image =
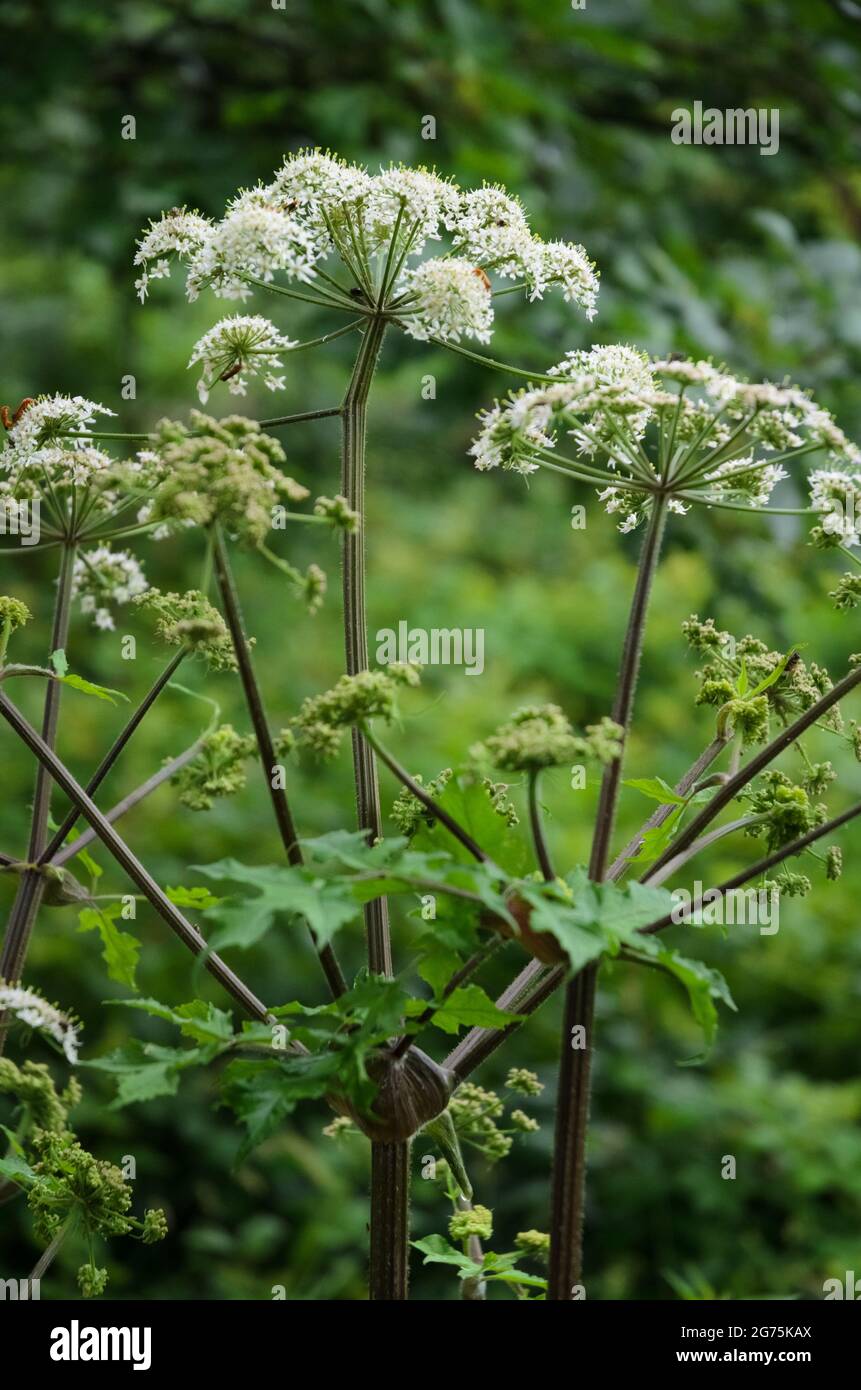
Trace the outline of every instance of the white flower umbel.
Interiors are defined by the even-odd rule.
[[[36,449],[48,444],[64,442],[71,436],[84,436],[90,433],[98,415],[112,416],[116,413],[100,404],[79,396],[54,395],[40,397],[32,402],[9,432],[8,442],[11,447],[23,450],[28,448]]]
[[[188,365],[202,364],[202,374],[197,387],[202,404],[207,402],[211,387],[218,381],[225,381],[231,394],[245,395],[248,377],[261,374],[266,387],[271,390],[284,389],[284,378],[274,375],[283,365],[279,353],[296,346],[296,342],[282,335],[268,319],[260,316],[235,315],[220,321],[196,343]]]
[[[489,281],[484,272],[465,260],[440,258],[426,261],[404,276],[401,287],[406,299],[400,311],[407,334],[419,340],[434,338],[458,343],[464,335],[485,344],[490,340],[493,321],[493,308]]]
[[[252,294],[248,279],[269,283],[279,272],[289,281],[309,282],[318,253],[311,233],[294,216],[253,196],[239,200],[190,257],[187,290],[189,299],[195,299],[202,287],[211,286],[218,297],[246,299]]]
[[[142,276],[134,283],[142,303],[146,299],[150,281],[168,277],[170,273],[170,263],[173,256],[185,261],[200,249],[211,233],[212,225],[208,219],[182,208],[169,211],[152,223],[139,242],[134,264],[143,267]]]
[[[598,494],[608,512],[621,516],[620,530],[632,530],[650,512],[650,494],[663,491],[671,511],[684,515],[693,504],[764,510],[777,484],[789,475],[782,464],[800,454],[823,452],[832,461],[852,464],[853,472],[823,471],[813,475],[812,508],[824,515],[812,538],[818,544],[858,544],[861,507],[861,474],[853,471],[861,456],[830,415],[795,386],[747,382],[708,362],[668,359],[651,362],[638,350],[619,345],[569,353],[547,375],[559,379],[551,385],[517,392],[482,416],[482,430],[470,450],[478,469],[501,467],[525,474],[546,463],[580,481],[606,484]]]
[[[270,183],[242,191],[228,203],[223,220],[214,223],[177,209],[146,231],[136,258],[146,268],[140,292],[145,295],[148,281],[166,275],[172,255],[186,262],[188,296],[193,299],[207,286],[223,298],[248,298],[253,281],[329,308],[366,314],[376,311],[403,323],[401,296],[431,244],[448,240],[439,257],[465,263],[486,287],[493,277],[518,280],[530,299],[540,298],[553,287],[592,318],[598,289],[598,273],[581,246],[561,241],[543,241],[532,232],[522,205],[497,184],[467,191],[430,169],[392,164],[375,174],[321,150],[303,150],[287,158]],[[489,307],[472,294],[471,326],[455,330],[485,343],[489,328]],[[330,274],[322,264],[331,257],[341,262]],[[409,332],[422,324],[411,315]],[[428,281],[442,272],[426,271]],[[312,286],[312,296],[297,286]],[[451,298],[445,312],[457,305]]]
[[[139,562],[130,552],[114,551],[107,545],[88,551],[84,551],[76,558],[73,571],[72,598],[79,598],[81,613],[91,616],[96,627],[105,630],[114,630],[115,622],[110,607],[124,605],[149,587]]]
[[[16,984],[7,984],[0,979],[0,1011],[11,1013],[18,1021],[53,1038],[59,1044],[71,1066],[77,1064],[79,1051],[78,1027],[72,1019],[46,1000],[36,992]]]

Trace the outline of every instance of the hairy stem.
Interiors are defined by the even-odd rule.
[[[582,1245],[586,1154],[596,981],[598,964],[588,966],[568,984],[565,1002],[557,1099],[551,1204],[551,1242],[547,1301],[571,1300],[574,1285],[580,1283],[582,1270]],[[621,778],[622,759],[630,723],[641,656],[646,618],[666,521],[666,498],[662,495],[655,498],[640,559],[624,645],[612,717],[624,730],[621,755],[606,768],[602,782],[589,867],[590,880],[598,882],[605,878]]]
[[[0,958],[0,978],[10,983],[20,980],[33,927],[44,892],[44,878],[32,871],[22,875],[5,933]],[[73,576],[76,546],[68,541],[63,547],[53,619],[50,654],[66,646],[69,627]],[[50,811],[52,781],[44,766],[40,765],[37,772],[32,809],[27,858],[29,863],[36,863],[44,848]],[[50,681],[46,689],[41,729],[42,737],[49,748],[55,747],[62,686],[60,682]],[[0,1020],[0,1056],[5,1046],[6,1029]]]
[[[374,1301],[404,1301],[408,1296],[410,1140],[394,1143],[372,1143],[370,1242],[370,1298]]]
[[[99,838],[165,922],[195,956],[203,956],[208,970],[249,1014],[260,1021],[271,1022],[271,1016],[265,1006],[219,957],[210,951],[205,939],[169,899],[58,757],[6,696],[0,693],[0,714],[7,721],[38,760],[41,766],[64,792],[96,832]]]
[[[204,733],[182,753],[161,768],[104,814],[107,822],[113,824],[186,766],[199,754],[207,735]],[[58,850],[51,862],[56,867],[61,867],[98,838],[97,832],[88,826],[78,837]]]
[[[365,509],[364,505],[367,402],[385,330],[385,319],[376,315],[367,325],[342,407],[342,492],[349,506],[360,518],[357,531],[343,533],[342,570],[346,669],[350,676],[368,669],[368,654],[365,586]],[[373,750],[362,733],[354,728],[352,738],[358,824],[375,839],[381,835],[381,815],[377,774]],[[392,963],[387,901],[381,897],[366,905],[364,911],[370,969],[376,973],[392,975]]]
[[[160,695],[187,655],[187,647],[178,651],[158,678],[106,754],[86,786],[86,793],[92,798],[103,781]],[[79,818],[80,813],[73,807],[68,813],[64,820],[39,857],[38,863],[43,864],[51,861],[61,848]]]
[[[248,710],[255,736],[263,772],[283,846],[290,864],[302,865],[303,856],[286,791],[276,784],[275,770],[277,763],[271,734],[261,692],[252,661],[238,596],[227,551],[220,531],[216,526],[214,556],[216,577],[235,654]],[[312,940],[333,997],[337,998],[346,991],[346,983],[331,945],[319,948],[315,934],[309,927]]]

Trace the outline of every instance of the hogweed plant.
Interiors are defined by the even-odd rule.
[[[244,1129],[243,1156],[282,1126],[302,1099],[324,1099],[335,1113],[326,1136],[364,1135],[371,1143],[370,1297],[384,1301],[408,1296],[410,1145],[419,1133],[441,1153],[433,1162],[445,1229],[415,1243],[427,1262],[451,1265],[466,1299],[482,1299],[496,1282],[521,1299],[583,1296],[581,1251],[594,998],[601,965],[655,967],[682,984],[709,1046],[729,990],[717,971],[665,944],[662,932],[749,883],[773,897],[811,892],[812,879],[786,866],[803,855],[839,875],[840,847],[814,848],[861,811],[861,802],[831,816],[822,799],[837,775],[832,762],[813,763],[803,736],[825,728],[861,758],[861,729],[844,725],[839,703],[861,682],[861,657],[836,681],[797,648],[781,652],[692,616],[684,630],[697,659],[704,751],[674,786],[658,775],[621,781],[649,604],[667,522],[682,525],[695,507],[766,511],[774,487],[809,454],[811,544],[858,562],[861,458],[829,415],[794,386],[743,381],[709,362],[652,359],[628,345],[570,352],[543,374],[499,362],[465,344],[490,342],[499,295],[558,293],[591,320],[598,276],[582,247],[540,239],[518,200],[494,185],[466,191],[428,170],[390,167],[375,174],[314,150],[289,156],[270,184],[239,192],[220,219],[174,208],[144,231],[136,255],[140,299],[179,266],[189,294],[243,301],[266,294],[317,306],[323,332],[301,343],[257,313],[222,317],[191,350],[202,405],[222,391],[240,397],[256,374],[273,393],[285,385],[291,354],[354,336],[355,362],[340,405],[262,420],[190,412],[187,422],[162,420],[145,436],[102,428],[111,411],[83,397],[42,397],[3,412],[0,499],[9,511],[40,504],[40,548],[59,552],[56,600],[45,665],[14,664],[10,652],[31,614],[14,595],[0,599],[0,679],[44,682],[42,726],[37,731],[1,689],[0,714],[37,764],[28,843],[0,864],[18,883],[0,954],[2,1031],[37,1035],[67,1067],[94,1067],[115,1078],[118,1105],[175,1093],[185,1070],[218,1064],[220,1095]],[[605,717],[579,731],[557,705],[526,706],[431,780],[409,773],[388,732],[422,677],[410,663],[369,670],[364,559],[366,412],[383,341],[401,334],[472,358],[526,384],[485,412],[471,453],[478,470],[555,471],[594,488],[623,531],[645,531],[615,695]],[[81,1292],[99,1294],[107,1281],[94,1243],[123,1234],[162,1238],[164,1214],[129,1215],[131,1193],[123,1173],[83,1150],[68,1120],[81,1091],[74,1075],[59,1092],[45,1063],[0,1060],[0,1088],[17,1106],[2,1170],[5,1199],[25,1192],[44,1251],[33,1274],[42,1276],[65,1238],[86,1238]],[[325,598],[326,576],[317,564],[302,572],[274,547],[292,524],[335,530],[341,535],[345,674],[274,724],[264,706],[231,558],[237,545],[252,551],[314,611]],[[470,1152],[495,1162],[538,1126],[527,1106],[542,1084],[522,1066],[508,1071],[506,1100],[471,1077],[559,986],[565,985],[549,1230],[518,1232],[509,1251],[492,1251],[493,1216],[472,1188]],[[285,862],[264,865],[225,860],[198,869],[213,886],[161,887],[116,828],[119,820],[168,780],[182,805],[199,812],[246,784],[250,760],[260,764]],[[69,631],[74,603],[91,625],[110,631],[123,604],[139,606],[168,650],[164,668],[84,784],[56,753],[61,698],[125,699],[71,671]],[[77,912],[82,929],[98,933],[108,976],[133,992],[126,1002],[172,1030],[165,1045],[133,1040],[106,1056],[80,1058],[79,1024],[24,982],[28,945],[40,914],[54,907]],[[106,812],[97,803],[99,788],[162,693],[190,661],[239,676],[249,730],[221,723],[217,708],[195,742]],[[141,943],[127,927],[120,896],[102,893],[93,842],[106,849],[143,899],[224,989],[242,1016],[201,1000],[163,1003],[136,995]],[[282,915],[309,931],[331,999],[321,1006],[290,1000],[287,980],[261,1001],[220,953],[254,947]],[[573,765],[597,769],[601,789],[588,865],[554,864],[544,829],[540,786],[548,770]],[[355,818],[312,840],[301,835],[287,787],[292,760],[338,758],[350,737],[356,794]],[[273,431],[332,415],[341,421],[341,490],[315,499],[285,471],[287,454]],[[709,845],[728,835],[762,840],[756,862],[682,907],[669,887]],[[148,584],[139,547],[169,537],[200,554],[199,588],[166,593]],[[639,832],[613,856],[613,827],[622,786],[655,803]],[[492,955],[505,949],[526,961],[495,1002],[476,978]],[[364,918],[368,965],[348,982],[335,947]],[[391,905],[410,914],[414,956],[394,967],[390,929]],[[861,600],[859,574],[849,570],[831,593],[837,607],[849,611]],[[398,788],[384,835],[378,769]],[[435,1028],[453,1042],[441,1063],[420,1045]],[[58,823],[51,816],[55,788],[68,804]],[[524,788],[523,822],[512,783]]]

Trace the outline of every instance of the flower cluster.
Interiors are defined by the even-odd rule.
[[[73,563],[72,598],[79,598],[81,613],[92,617],[95,627],[104,630],[114,630],[115,622],[111,609],[128,603],[146,592],[148,585],[139,561],[129,551],[114,551],[107,545],[80,552]]]
[[[493,1228],[493,1214],[491,1210],[479,1203],[467,1209],[453,1213],[449,1222],[449,1233],[453,1241],[462,1242],[474,1237],[484,1240],[491,1239]]]
[[[307,497],[309,491],[279,470],[286,457],[279,442],[262,430],[258,422],[233,415],[218,421],[197,411],[190,412],[190,428],[179,422],[162,420],[156,428],[153,447],[160,461],[162,480],[146,512],[146,520],[208,526],[220,520],[230,532],[259,547],[263,543],[272,525],[273,509],[283,499],[299,502]]]
[[[545,1233],[532,1229],[528,1231],[518,1233],[515,1238],[515,1246],[525,1256],[544,1261],[548,1258],[550,1247],[550,1235]]]
[[[479,762],[487,761],[504,770],[536,772],[542,768],[558,766],[573,762],[578,757],[598,760],[604,765],[620,755],[623,729],[606,717],[595,725],[587,726],[585,736],[576,736],[570,723],[559,706],[549,704],[542,706],[528,706],[516,711],[510,720],[472,750],[472,756]]]
[[[825,805],[811,802],[807,791],[780,771],[772,769],[763,773],[747,797],[752,815],[764,817],[761,822],[746,827],[746,834],[755,837],[763,835],[768,852],[779,848],[824,822],[827,817]]]
[[[813,475],[811,506],[827,515],[813,537],[821,543],[857,543],[857,503],[861,503],[861,479],[855,471],[843,472],[837,465],[857,469],[861,454],[825,411],[796,386],[749,382],[707,362],[673,358],[653,360],[623,344],[569,353],[548,371],[545,384],[516,392],[481,415],[482,428],[470,451],[477,469],[501,467],[527,475],[547,462],[585,482],[607,482],[599,494],[609,513],[620,515],[620,530],[632,531],[650,511],[652,495],[659,486],[669,495],[670,510],[683,514],[693,505],[765,508],[774,488],[787,474],[781,463],[798,454],[821,451],[835,467]],[[570,454],[559,448],[568,439]]]
[[[34,1126],[43,1131],[60,1132],[66,1128],[69,1112],[79,1103],[81,1096],[81,1086],[73,1075],[62,1092],[58,1092],[47,1065],[26,1060],[20,1068],[6,1056],[0,1059],[0,1094],[12,1095],[26,1111]]]
[[[315,500],[313,509],[314,514],[326,520],[335,528],[350,534],[357,532],[360,519],[359,513],[350,507],[346,498],[339,494],[332,498],[321,496]]]
[[[344,729],[352,725],[360,725],[378,717],[388,721],[396,717],[398,692],[405,686],[416,686],[420,678],[419,670],[415,665],[392,663],[384,669],[361,672],[354,676],[343,675],[333,688],[319,695],[305,699],[298,715],[292,722],[299,741],[324,757],[332,756],[338,751]],[[284,731],[278,746],[287,749],[290,745],[290,731]]]
[[[437,820],[407,787],[403,787],[392,805],[391,817],[400,834],[411,838],[422,825],[432,829]],[[424,789],[431,798],[437,800],[453,777],[453,770],[448,768],[443,770],[424,787],[424,780],[420,773],[413,774],[413,780]]]
[[[458,258],[446,259],[427,260],[404,276],[401,287],[405,298],[398,315],[405,320],[406,333],[422,342],[434,338],[458,343],[464,335],[488,344],[492,335],[493,313],[490,280],[482,269]]]
[[[73,487],[102,486],[115,464],[109,455],[94,445],[90,436],[98,415],[113,416],[114,412],[102,405],[79,396],[40,396],[32,401],[8,433],[5,447],[0,452],[0,494],[23,499],[39,497],[46,484],[52,489],[66,490]]]
[[[716,627],[713,619],[701,621],[695,613],[681,625],[683,633],[693,651],[707,661],[696,674],[701,685],[696,702],[722,708],[729,704],[733,722],[748,733],[747,742],[761,741],[768,735],[769,715],[773,714],[784,724],[810,708],[833,687],[827,670],[815,663],[805,663],[796,650],[788,655],[768,648],[767,644],[749,633],[740,638]],[[836,706],[823,717],[822,723],[834,732],[841,732],[844,723]],[[762,686],[762,694],[752,694]]]
[[[466,191],[429,169],[392,165],[373,173],[320,150],[303,150],[287,157],[271,183],[240,192],[229,202],[223,219],[215,222],[187,209],[172,209],[148,228],[138,244],[135,263],[142,270],[136,286],[143,301],[151,281],[168,276],[174,259],[185,265],[190,300],[208,286],[221,298],[248,298],[254,284],[267,284],[276,278],[316,287],[323,303],[349,308],[349,292],[321,268],[334,255],[349,278],[356,303],[378,306],[415,338],[459,341],[464,336],[488,342],[493,322],[490,275],[517,280],[532,300],[556,287],[591,318],[595,311],[599,276],[581,245],[542,240],[532,231],[522,205],[496,184]],[[207,371],[203,388],[247,360],[239,354],[219,372]],[[441,255],[424,259],[429,245],[447,238],[449,245]]]
[[[156,634],[171,646],[185,646],[206,660],[211,669],[232,671],[237,669],[237,660],[228,629],[221,615],[200,591],[191,590],[183,594],[163,592],[155,588],[150,588],[136,600],[139,605],[154,615]]]
[[[230,724],[220,726],[206,737],[196,757],[177,772],[171,779],[171,784],[178,788],[180,801],[194,811],[210,810],[217,798],[230,795],[242,789],[247,782],[245,762],[254,754],[256,746],[254,737],[239,735]]]
[[[506,1077],[505,1083],[506,1089],[512,1090],[525,1096],[536,1097],[543,1092],[544,1086],[535,1073],[523,1068],[511,1068]]]
[[[275,375],[283,366],[279,354],[296,346],[296,342],[281,335],[269,320],[261,316],[235,315],[217,322],[195,345],[188,365],[201,364],[202,372],[197,388],[202,404],[207,402],[210,390],[216,381],[225,381],[231,394],[245,395],[248,377],[262,373],[265,387],[274,391],[284,388],[284,377]]]
[[[485,1089],[472,1082],[466,1082],[457,1090],[449,1104],[449,1111],[459,1138],[493,1160],[504,1158],[512,1147],[512,1138],[499,1129],[497,1122],[504,1114],[504,1104],[496,1093]]]
[[[0,638],[4,637],[7,641],[9,636],[29,622],[32,616],[29,609],[22,601],[9,596],[0,596]]]
[[[6,1012],[26,1027],[39,1031],[54,1040],[62,1050],[68,1062],[73,1065],[77,1064],[79,1048],[79,1025],[56,1006],[49,1003],[37,992],[17,984],[10,984],[0,981],[0,1012]]]

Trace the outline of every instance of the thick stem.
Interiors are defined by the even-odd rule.
[[[586,967],[568,984],[565,1003],[557,1100],[551,1204],[553,1210],[547,1301],[569,1301],[581,1279],[586,1156],[596,983],[598,964]],[[620,755],[607,767],[602,782],[589,867],[590,880],[598,882],[605,878],[620,784],[624,744],[627,739],[641,657],[646,618],[666,521],[666,498],[662,495],[655,498],[641,555],[624,644],[612,718],[624,730]]]
[[[90,824],[106,847],[162,918],[195,956],[203,956],[208,970],[251,1016],[261,1021],[270,1022],[272,1017],[264,1005],[233,972],[209,948],[205,939],[169,899],[58,757],[5,695],[0,692],[0,712],[55,782],[60,787]]]
[[[372,1156],[370,1242],[370,1274],[369,1293],[372,1301],[404,1301],[408,1296],[410,1140],[397,1143],[372,1143]]]
[[[181,648],[160,675],[102,760],[86,787],[87,795],[93,796],[127,745],[147,714],[186,656],[187,648]],[[52,860],[61,848],[79,818],[79,812],[73,807],[39,857],[38,863],[44,864]]]
[[[22,876],[9,919],[0,956],[0,978],[10,983],[20,979],[33,927],[44,892],[44,880],[38,873],[25,872]],[[50,654],[66,646],[69,629],[73,575],[76,545],[67,543],[63,547],[52,629]],[[35,863],[44,849],[51,803],[52,781],[44,766],[40,765],[36,776],[28,849],[28,862]],[[59,681],[50,681],[46,689],[41,730],[42,737],[49,749],[55,746],[62,687]],[[6,1029],[0,1023],[0,1056],[5,1044]]]
[[[277,761],[261,692],[254,669],[238,596],[227,551],[220,531],[216,528],[214,554],[216,577],[235,654],[248,710],[255,736],[263,772],[284,849],[290,865],[302,865],[303,856],[286,791],[276,784],[275,772]],[[319,949],[314,931],[308,928],[332,994],[335,999],[346,991],[346,983],[331,946]]]
[[[342,492],[351,508],[360,518],[357,530],[343,536],[343,595],[346,668],[350,676],[368,669],[368,651],[365,588],[365,517],[364,502],[367,401],[385,330],[385,319],[376,315],[367,325],[342,408]],[[359,730],[354,728],[352,736],[358,824],[375,839],[380,837],[382,828],[378,781],[373,750]],[[384,897],[365,905],[364,911],[370,969],[375,973],[392,975],[392,962],[387,903]]]

